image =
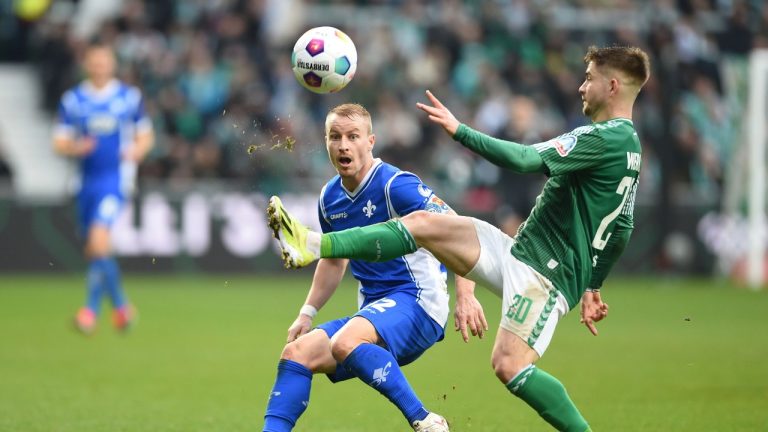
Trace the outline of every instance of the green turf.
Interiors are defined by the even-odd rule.
[[[141,313],[140,323],[129,336],[114,334],[105,316],[97,333],[87,339],[70,328],[71,317],[83,296],[82,277],[0,276],[0,431],[258,431],[287,328],[305,297],[309,273],[292,278],[128,276],[125,282]],[[595,339],[578,322],[578,313],[571,313],[560,325],[553,342],[539,366],[560,378],[596,431],[768,431],[768,293],[755,293],[703,281],[645,280],[612,280],[603,293],[611,308],[610,317],[599,326],[601,334]],[[451,421],[453,431],[548,431],[542,420],[497,382],[490,368],[491,337],[465,345],[451,330],[446,339],[404,370],[428,408],[440,412]],[[312,400],[296,431],[409,431],[396,409],[374,391],[355,381],[332,385],[322,376],[314,380]],[[352,283],[346,282],[315,322],[333,318],[354,310],[356,299]],[[498,324],[500,301],[483,289],[478,291],[493,329]]]

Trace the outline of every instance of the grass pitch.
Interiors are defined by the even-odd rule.
[[[127,276],[125,282],[130,296],[140,311],[140,322],[128,336],[114,333],[105,314],[95,335],[86,338],[72,331],[71,318],[84,296],[82,276],[0,276],[0,431],[186,431],[258,431],[286,332],[305,296],[311,274],[304,272],[282,278],[206,276],[183,277]],[[604,289],[604,297],[611,307],[610,317],[599,325],[600,337],[593,337],[578,322],[577,310],[568,315],[560,325],[549,350],[538,365],[561,379],[595,431],[768,431],[768,292],[755,293],[709,281],[613,278]],[[477,288],[493,334],[465,345],[450,326],[445,339],[404,371],[427,407],[448,417],[454,431],[541,431],[550,430],[538,416],[497,382],[490,367],[490,351],[500,312],[500,300],[485,290]],[[376,392],[354,380],[332,386],[323,376],[315,376],[310,406],[295,430],[301,432],[409,431],[398,411]],[[317,323],[353,312],[356,304],[353,281],[347,281],[316,319]]]

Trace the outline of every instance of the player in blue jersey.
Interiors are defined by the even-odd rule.
[[[62,95],[54,138],[54,148],[60,154],[78,159],[81,175],[77,202],[80,230],[85,239],[85,255],[88,261],[87,294],[86,305],[79,310],[75,318],[76,327],[85,334],[94,332],[102,296],[105,292],[109,295],[113,308],[113,323],[118,330],[128,329],[134,317],[134,312],[123,291],[118,264],[111,255],[110,227],[119,214],[125,195],[132,188],[137,165],[152,147],[154,136],[150,119],[145,114],[140,91],[115,79],[116,60],[112,48],[102,45],[91,45],[85,53],[83,66],[87,79]]]
[[[375,263],[343,259],[320,259],[306,301],[288,332],[287,344],[282,353],[275,382],[267,407],[263,432],[289,432],[308,405],[312,375],[324,372],[333,383],[356,377],[383,394],[396,406],[416,431],[449,431],[444,417],[426,410],[399,368],[412,362],[443,337],[449,310],[445,267],[425,250],[420,249],[413,253],[390,261]],[[328,232],[370,225],[421,210],[443,213],[454,212],[415,176],[372,157],[374,142],[370,113],[358,104],[343,104],[329,111],[325,123],[326,143],[329,157],[338,174],[324,186],[320,195],[318,213],[323,231]],[[359,284],[359,310],[352,316],[327,322],[312,329],[313,318],[335,291],[348,265]],[[474,282],[456,277],[457,303],[454,318],[456,328],[467,342],[468,331],[481,337],[487,328],[482,308],[474,296]]]

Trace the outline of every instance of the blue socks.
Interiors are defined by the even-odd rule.
[[[291,431],[297,420],[306,409],[308,404],[311,386],[312,372],[301,364],[291,360],[281,359],[278,365],[278,371],[276,381],[273,387],[267,407],[263,432],[286,432]]]
[[[349,371],[382,394],[398,407],[410,424],[417,420],[423,420],[428,414],[422,403],[418,398],[403,374],[396,360],[389,351],[377,345],[371,344],[361,344],[351,352],[342,364]]]
[[[95,314],[99,314],[103,292],[105,277],[102,264],[102,260],[91,260],[89,264],[86,283],[87,285],[87,289],[86,306]]]
[[[86,304],[89,309],[98,315],[101,301],[105,289],[109,295],[114,309],[120,308],[126,305],[126,298],[122,289],[120,269],[115,259],[111,258],[99,258],[90,261],[87,276],[87,299]]]
[[[360,344],[342,363],[343,367],[385,396],[398,407],[410,424],[417,420],[422,420],[429,414],[410,386],[395,359],[390,352],[374,344]],[[296,422],[306,409],[309,401],[312,373],[308,368],[292,360],[283,359],[279,361],[277,377],[268,401],[263,432],[288,432],[292,430]]]
[[[104,283],[112,302],[113,308],[118,309],[126,305],[126,299],[122,288],[121,279],[121,275],[119,267],[115,259],[110,257],[111,258],[103,258],[99,260],[102,264],[105,278]]]

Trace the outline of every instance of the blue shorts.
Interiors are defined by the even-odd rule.
[[[384,343],[384,348],[389,351],[401,366],[407,365],[417,359],[429,348],[444,337],[444,328],[432,319],[417,302],[413,295],[402,292],[395,292],[365,306],[353,316],[360,316],[371,322]],[[342,328],[352,317],[347,317],[320,324],[317,328],[324,330],[330,338]],[[338,364],[336,373],[327,375],[332,382],[337,382],[355,377]]]
[[[77,195],[78,218],[79,226],[83,235],[87,235],[89,229],[92,225],[97,224],[103,225],[110,227],[118,217],[123,206],[124,201],[120,193],[103,191],[93,191],[83,190]]]

